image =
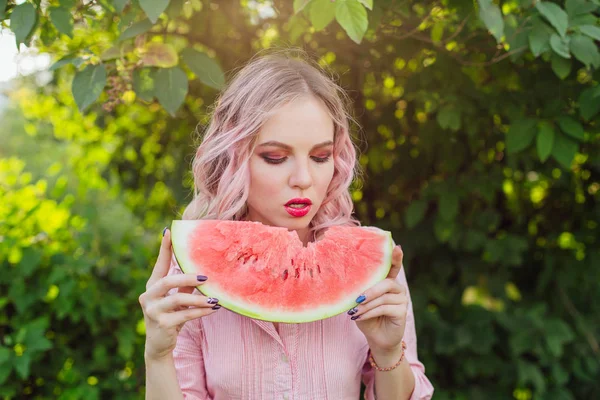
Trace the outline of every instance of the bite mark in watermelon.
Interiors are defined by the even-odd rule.
[[[387,277],[391,266],[392,252],[394,244],[390,232],[371,227],[329,227],[321,239],[304,247],[296,232],[280,227],[274,227],[250,221],[198,220],[176,220],[172,222],[171,237],[174,254],[183,272],[207,275],[209,280],[197,287],[204,295],[217,298],[222,306],[245,316],[266,321],[295,323],[315,321],[337,315],[355,307],[355,298],[366,290]]]

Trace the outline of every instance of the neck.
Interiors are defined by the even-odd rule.
[[[303,245],[305,248],[310,240],[309,229],[307,228],[303,228],[305,229],[296,230],[296,234],[297,233],[299,238],[303,244]]]

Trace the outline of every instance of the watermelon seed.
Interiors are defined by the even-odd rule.
[[[288,271],[286,268],[283,273],[283,280],[285,281],[288,277]]]
[[[313,268],[309,269],[309,272],[312,279],[313,276],[313,269],[311,269]]]
[[[317,265],[317,272],[320,273],[321,273],[321,270],[319,265]]]
[[[295,268],[295,278],[298,279],[300,275],[300,272],[299,268]]]

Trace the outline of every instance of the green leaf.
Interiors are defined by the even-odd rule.
[[[10,350],[3,346],[0,346],[0,385],[4,385],[3,384],[10,374],[12,370],[13,364],[13,358],[14,352]]]
[[[133,50],[133,46],[131,44],[117,43],[118,44],[106,50],[99,56],[102,61],[106,61],[116,59],[122,57],[125,53]]]
[[[595,26],[591,25],[582,25],[584,26],[580,26],[580,32],[592,38],[592,39],[599,40],[600,42],[600,27]]]
[[[292,43],[296,43],[299,37],[303,35],[308,30],[310,26],[306,20],[306,19],[301,17],[297,15],[294,15],[290,18],[288,26],[290,39]]]
[[[37,18],[37,14],[36,10],[32,4],[26,2],[15,6],[11,14],[10,21],[10,27],[15,35],[17,46],[18,48],[20,43],[25,43],[26,39],[27,39],[36,23]]]
[[[598,50],[598,48],[594,42],[590,37],[579,34],[576,34],[571,37],[570,44],[570,49],[572,54],[588,68],[593,67],[595,68],[600,67],[600,53]]]
[[[484,23],[490,33],[496,38],[497,42],[499,42],[504,34],[504,22],[501,10],[500,10],[499,6],[494,3],[490,0],[478,0],[479,6],[479,17]]]
[[[442,218],[446,221],[452,221],[458,215],[459,207],[459,200],[458,195],[455,191],[451,191],[442,195],[439,200],[439,213]]]
[[[153,24],[148,19],[144,19],[144,20],[137,22],[133,24],[128,28],[120,35],[119,40],[126,40],[137,36],[146,32],[152,28]]]
[[[89,65],[83,70],[76,73],[72,83],[72,92],[76,103],[80,111],[82,112],[88,108],[92,103],[96,101],[104,89],[106,82],[106,70],[104,65],[101,64],[97,65]]]
[[[0,347],[0,364],[10,361],[12,353],[12,351],[11,351],[5,347],[1,346],[3,347]]]
[[[589,88],[582,91],[578,100],[580,109],[580,114],[583,119],[587,121],[591,120],[600,110],[600,92],[600,85],[595,87]]]
[[[49,11],[50,19],[55,27],[59,32],[64,34],[71,38],[73,37],[73,18],[69,10],[62,7],[51,7]]]
[[[546,389],[546,382],[542,373],[539,367],[532,363],[518,359],[517,363],[518,381],[519,385],[525,386],[528,382],[533,384],[537,392],[544,392]]]
[[[554,142],[555,131],[552,125],[547,122],[543,121],[538,125],[537,142],[537,147],[538,155],[541,161],[544,162],[547,160],[551,153]]]
[[[203,83],[218,90],[222,88],[225,84],[225,77],[220,65],[206,54],[190,48],[187,48],[181,53],[183,60],[186,64],[199,79]]]
[[[441,108],[437,115],[437,120],[439,125],[444,129],[450,129],[454,131],[458,131],[461,126],[461,116],[459,111],[455,107],[451,106],[446,106]]]
[[[322,30],[334,20],[336,16],[336,12],[337,4],[328,0],[313,0],[310,5],[309,12],[309,18],[312,24],[316,31]]]
[[[188,80],[185,72],[178,67],[166,69],[160,69],[154,74],[153,78],[155,82],[156,87],[155,95],[162,106],[173,116],[183,103],[188,91]]]
[[[516,153],[525,149],[531,144],[537,132],[536,125],[536,121],[525,117],[524,119],[518,120],[512,123],[507,134],[506,143],[507,152],[510,154]]]
[[[556,30],[560,36],[565,37],[568,26],[568,15],[561,7],[554,3],[543,1],[541,1],[536,3],[535,7],[548,21]]]
[[[361,4],[363,4],[367,9],[372,10],[373,10],[373,0],[359,0]]]
[[[7,0],[0,0],[0,21],[4,20],[6,17],[6,12]]]
[[[360,44],[365,33],[366,33],[368,26],[367,12],[363,5],[356,0],[346,0],[342,1],[337,1],[336,18],[338,22],[346,32],[348,35],[355,43]]]
[[[138,97],[145,101],[149,102],[153,100],[155,91],[155,85],[150,68],[142,68],[134,70],[132,75],[133,81],[133,89]]]
[[[593,14],[583,14],[585,15],[580,15],[570,18],[569,23],[571,28],[577,27],[585,25],[592,25],[592,26],[596,23],[597,19]]]
[[[25,351],[21,356],[14,358],[14,368],[21,379],[26,379],[29,377],[30,371],[31,356],[29,352]]]
[[[584,140],[584,128],[579,122],[568,116],[559,116],[557,119],[558,124],[563,132],[576,139],[582,141]]]
[[[568,380],[570,375],[568,371],[559,364],[561,363],[553,363],[552,368],[552,376],[556,382],[560,385],[564,385]]]
[[[435,23],[431,30],[430,36],[433,42],[436,43],[440,42],[443,36],[444,31],[445,27],[445,23],[443,22],[439,22]]]
[[[153,24],[156,23],[159,17],[165,10],[169,4],[169,0],[139,0],[140,5],[143,10],[149,19]]]
[[[34,248],[27,248],[23,250],[23,255],[21,261],[19,265],[21,270],[22,276],[28,278],[33,274],[40,264],[42,258],[42,254]]]
[[[561,37],[555,33],[550,36],[550,45],[552,49],[557,54],[564,58],[569,59],[571,58],[569,45],[570,37],[564,37],[566,38]]]
[[[585,14],[595,11],[599,6],[589,1],[575,0],[566,0],[565,7],[567,13],[570,18]]]
[[[557,160],[565,169],[571,169],[571,164],[576,153],[579,148],[578,144],[574,141],[563,135],[559,133],[555,135],[555,142],[552,150],[552,154],[553,158]]]
[[[566,59],[560,56],[555,53],[552,53],[551,58],[551,65],[552,69],[557,76],[563,81],[570,73],[572,65],[572,61],[570,59]]]
[[[411,229],[419,223],[424,217],[427,207],[427,203],[423,200],[417,200],[412,202],[406,210],[405,218],[407,227]]]
[[[519,355],[531,349],[533,340],[533,335],[529,330],[521,329],[514,332],[509,338],[509,344],[510,348],[514,354]],[[499,249],[499,253],[503,250]]]
[[[113,0],[112,2],[114,7],[117,12],[118,13],[122,13],[126,5],[128,4],[129,0]]]
[[[311,1],[312,0],[294,0],[293,5],[295,15],[296,14],[303,10]]]
[[[141,58],[142,64],[146,66],[154,66],[162,68],[168,68],[176,66],[178,63],[178,55],[174,47],[170,44],[154,42],[150,42],[145,46],[143,54]]]
[[[167,8],[165,12],[167,16],[170,20],[173,20],[180,16],[182,12],[184,4],[187,0],[170,0],[169,6]]]
[[[563,345],[573,340],[575,336],[572,329],[564,321],[554,318],[545,323],[545,336],[549,348],[555,357],[561,357],[563,353]]]
[[[514,49],[513,53],[510,57],[511,61],[516,62],[524,56],[526,50],[529,46],[529,30],[521,29],[519,22],[514,15],[507,15],[505,21],[504,38],[510,49]]]
[[[452,221],[448,221],[444,219],[440,216],[441,217],[435,219],[434,226],[434,233],[439,242],[446,243],[453,239],[457,238],[456,232],[457,228],[456,222]]]
[[[117,29],[122,32],[124,30],[133,23],[134,19],[136,19],[138,13],[131,12],[123,14],[119,18],[119,22],[117,28]]]
[[[536,19],[533,23],[530,31],[528,36],[530,49],[535,57],[537,57],[546,51],[550,50],[550,44],[549,46],[550,37],[553,32],[552,28],[540,19]]]
[[[80,57],[73,57],[69,55],[62,58],[53,64],[48,70],[53,71],[65,65],[72,64],[77,68],[82,64],[84,60]]]

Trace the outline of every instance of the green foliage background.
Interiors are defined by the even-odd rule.
[[[0,22],[14,31],[19,42],[30,43],[56,58],[51,82],[40,86],[32,78],[24,79],[10,92],[11,106],[0,123],[0,395],[5,398],[58,399],[144,398],[144,328],[137,298],[144,288],[158,249],[160,232],[191,198],[189,168],[194,149],[196,125],[207,123],[207,109],[230,74],[261,49],[291,45],[303,48],[334,72],[353,98],[355,115],[363,130],[357,136],[368,177],[352,187],[358,217],[366,225],[376,225],[391,231],[402,246],[417,322],[419,354],[436,389],[435,399],[593,399],[600,390],[600,247],[598,243],[600,179],[599,1],[568,0],[564,2],[432,0],[422,2],[379,0],[218,1],[198,0],[117,0],[26,2],[0,0]]]

